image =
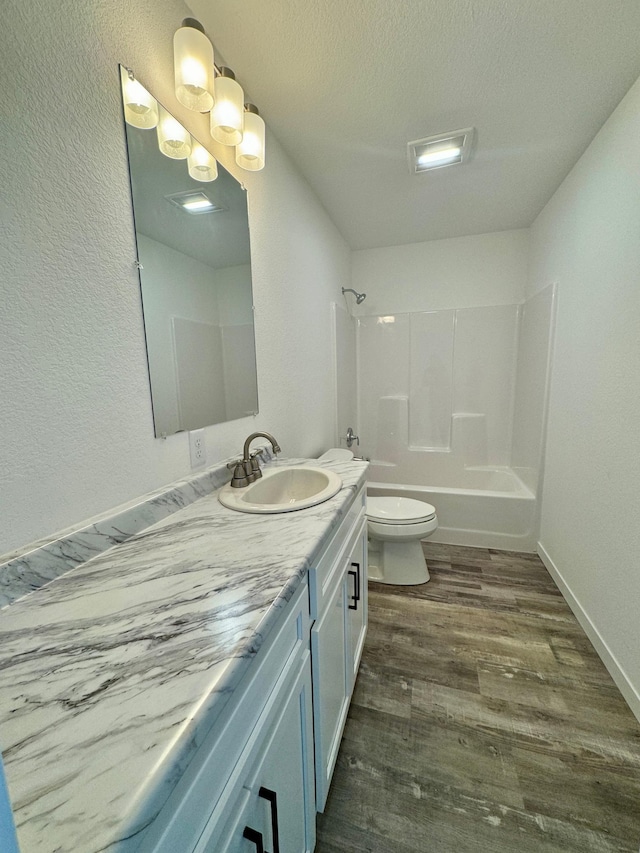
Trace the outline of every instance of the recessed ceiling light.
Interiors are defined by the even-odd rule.
[[[182,207],[189,212],[195,213],[196,212],[203,212],[212,210],[214,205],[207,199],[195,199],[193,200],[182,202]]]
[[[454,161],[459,162],[461,157],[462,148],[450,146],[441,150],[426,151],[419,155],[417,159],[417,164],[419,168],[438,165]]]
[[[190,191],[188,192],[178,193],[165,196],[165,199],[187,213],[194,214],[202,214],[222,211],[226,209],[221,205],[215,204],[203,191]]]
[[[408,152],[410,173],[415,174],[446,166],[459,164],[466,161],[470,155],[474,134],[474,128],[441,134],[408,143]]]

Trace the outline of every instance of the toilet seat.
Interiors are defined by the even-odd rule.
[[[417,524],[429,521],[435,517],[436,513],[435,507],[423,501],[402,497],[367,497],[366,506],[366,517],[377,524],[398,525],[404,525]]]

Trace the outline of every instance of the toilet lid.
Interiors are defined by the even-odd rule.
[[[423,501],[402,497],[367,497],[366,504],[366,514],[369,519],[379,523],[396,524],[404,522],[409,523],[416,523],[432,519],[436,513],[435,507]]]

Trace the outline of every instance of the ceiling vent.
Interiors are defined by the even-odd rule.
[[[192,214],[198,214],[219,212],[227,209],[223,206],[215,203],[202,191],[189,191],[164,196],[166,200],[175,205],[185,212]]]
[[[448,166],[460,164],[469,159],[474,137],[474,127],[466,129],[440,134],[417,140],[408,143],[408,156],[410,172],[416,174]]]

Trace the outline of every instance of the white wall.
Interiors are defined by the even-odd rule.
[[[640,719],[640,186],[640,162],[635,151],[640,134],[640,81],[635,84],[534,223],[532,231],[530,294],[557,281],[558,295],[555,343],[549,406],[540,539],[543,554],[610,665]]]
[[[178,383],[174,337],[173,318],[180,318],[207,324],[211,327],[220,327],[220,315],[218,300],[218,291],[215,280],[216,272],[210,267],[157,241],[138,233],[137,237],[138,255],[142,265],[141,286],[145,309],[145,334],[149,360],[153,367],[151,382],[156,432],[171,434],[184,427],[179,415]],[[224,393],[203,397],[213,405],[210,424],[224,419]],[[212,378],[223,389],[221,375],[222,371],[221,338],[219,330],[220,363]],[[210,328],[212,339],[217,330]]]
[[[216,277],[222,334],[225,398],[227,413],[230,418],[237,418],[244,414],[255,410],[258,393],[256,385],[256,367],[251,280],[251,266],[246,264],[216,270]]]
[[[528,248],[528,229],[515,230],[353,252],[352,265],[352,287],[360,292],[366,292],[368,298],[359,306],[352,306],[355,315],[369,315],[499,305],[522,302],[526,285]]]
[[[541,469],[547,406],[555,299],[555,286],[551,284],[529,297],[522,306],[518,342],[517,363],[511,458],[511,466],[532,492],[537,493]]]
[[[253,314],[251,280],[251,266],[246,264],[218,269],[214,273],[220,317],[220,324],[224,326],[244,325],[253,323]]]
[[[0,168],[0,286],[3,308],[0,318],[0,554],[138,496],[189,473],[188,437],[183,433],[163,441],[154,438],[137,274],[124,138],[120,106],[118,61],[133,68],[139,78],[195,135],[208,140],[206,118],[183,109],[173,95],[172,36],[189,10],[177,0],[104,3],[63,0],[44,8],[40,2],[8,0],[3,5],[0,51],[7,74],[0,90],[3,159]],[[314,195],[269,133],[265,171],[241,174],[249,193],[260,407],[260,415],[205,430],[209,461],[236,454],[247,434],[257,428],[274,432],[286,455],[311,454],[334,442],[334,399],[330,302],[337,300],[350,275],[350,252]],[[238,175],[231,153],[213,146],[223,164]]]

